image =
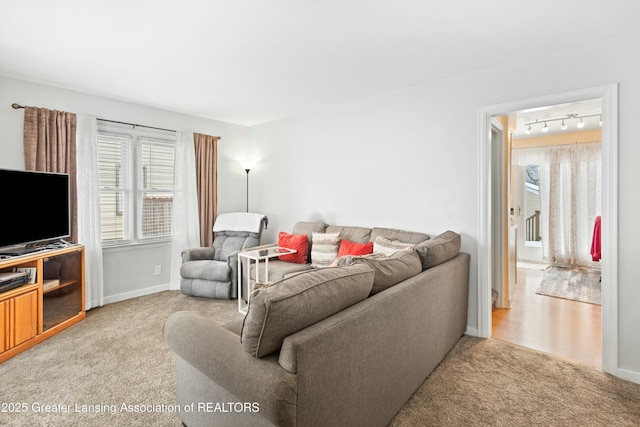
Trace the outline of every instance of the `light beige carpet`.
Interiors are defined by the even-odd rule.
[[[193,298],[182,295],[179,291],[168,291],[103,306],[89,311],[85,320],[7,361],[0,365],[0,402],[26,403],[26,411],[22,413],[0,413],[0,425],[21,426],[181,426],[174,413],[158,405],[172,405],[175,401],[175,362],[173,354],[164,344],[162,329],[164,321],[171,313],[182,310],[198,311],[222,324],[239,316],[236,301]],[[66,409],[70,412],[55,412]]]
[[[162,324],[171,313],[181,310],[198,310],[221,324],[238,317],[236,302],[193,298],[185,296],[176,291],[169,291],[108,305],[89,311],[86,320],[0,365],[0,404],[25,412],[0,412],[0,425],[25,426],[181,426],[171,409],[175,398],[175,379],[174,356],[165,346],[162,336]],[[391,423],[392,427],[417,426],[640,426],[640,385],[617,379],[588,366],[573,363],[495,340],[484,340],[465,336],[402,409]]]

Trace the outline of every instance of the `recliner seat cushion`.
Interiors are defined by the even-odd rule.
[[[263,357],[279,350],[286,337],[367,298],[373,285],[374,271],[366,265],[355,265],[343,268],[328,268],[313,270],[296,275],[279,282],[262,287],[252,293],[248,311],[244,321],[241,338],[244,350],[255,357]]]

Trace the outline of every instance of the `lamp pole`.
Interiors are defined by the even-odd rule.
[[[249,175],[250,169],[248,168],[245,169],[246,173],[246,212],[248,212],[249,198]]]

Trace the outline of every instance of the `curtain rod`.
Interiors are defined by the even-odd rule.
[[[120,124],[129,125],[134,127],[141,127],[158,130],[172,132],[177,132],[174,130],[156,127],[137,124],[124,122],[105,119],[99,118],[95,119],[98,120],[105,122]],[[14,103],[10,105],[14,109],[23,109],[26,107],[16,103]],[[219,136],[215,137],[219,140],[223,139]]]
[[[174,130],[156,127],[137,124],[119,121],[112,120],[106,119],[98,118],[95,120],[112,123],[133,126],[134,128],[138,127],[142,127],[157,130],[172,132],[177,132]]]

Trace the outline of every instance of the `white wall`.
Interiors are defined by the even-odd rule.
[[[619,320],[619,368],[640,383],[640,335],[636,333],[640,320],[640,290],[636,256],[640,233],[636,218],[640,203],[636,187],[640,179],[640,128],[636,125],[640,114],[640,58],[632,53],[640,50],[640,35],[632,34],[486,70],[453,77],[430,84],[306,115],[251,127],[249,149],[260,161],[252,172],[252,202],[256,209],[269,215],[271,226],[265,234],[265,240],[275,241],[279,230],[289,231],[297,220],[322,220],[332,224],[397,227],[436,234],[450,228],[462,234],[463,250],[472,254],[469,314],[469,328],[478,328],[477,310],[478,198],[478,111],[480,107],[619,82],[619,182]],[[487,53],[499,57],[499,47],[487,48]]]
[[[246,138],[246,127],[170,112],[163,110],[19,80],[0,76],[0,168],[24,169],[22,145],[23,110],[13,110],[10,105],[15,102],[25,105],[61,110],[113,120],[171,129],[223,136],[219,145],[219,212],[245,210],[245,173],[238,164]],[[104,294],[106,303],[168,288],[170,269],[170,243],[105,249],[103,256],[105,285]],[[155,265],[161,265],[162,274],[155,275]]]

